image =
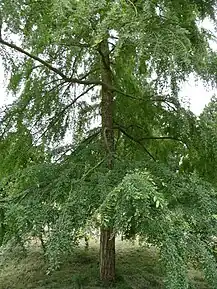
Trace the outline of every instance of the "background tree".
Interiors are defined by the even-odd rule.
[[[217,153],[216,149],[217,141],[216,134],[217,112],[216,98],[214,95],[211,100],[200,115],[196,122],[194,136],[192,139],[192,144],[190,152],[184,160],[183,166],[187,168],[192,171],[194,169],[198,171],[201,177],[205,179],[211,183],[216,187],[216,173],[215,175],[216,167],[216,153]]]

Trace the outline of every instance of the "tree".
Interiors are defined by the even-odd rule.
[[[149,163],[148,157],[154,159],[161,159],[162,153],[156,152],[156,158],[148,149],[153,148],[165,151],[165,146],[153,145],[153,141],[178,142],[180,146],[174,149],[180,151],[183,135],[177,133],[176,129],[181,127],[177,120],[186,121],[178,101],[178,93],[181,82],[187,78],[190,73],[196,73],[206,81],[211,80],[215,81],[215,53],[210,50],[208,43],[210,36],[209,32],[197,26],[198,21],[208,17],[215,21],[215,1],[195,1],[191,0],[173,1],[69,1],[44,1],[20,0],[15,2],[4,0],[0,3],[1,31],[0,43],[4,49],[1,53],[10,77],[9,88],[17,98],[6,114],[3,120],[5,124],[14,116],[22,119],[34,135],[35,142],[41,141],[46,145],[61,143],[68,131],[72,133],[71,159],[75,156],[80,167],[86,172],[82,174],[76,170],[75,175],[80,181],[78,186],[74,177],[71,185],[76,195],[81,192],[79,186],[88,193],[91,187],[95,190],[94,204],[87,198],[88,214],[81,214],[84,220],[100,207],[103,201],[126,174],[130,168],[134,169],[141,158]],[[112,281],[115,277],[115,234],[112,220],[101,219],[100,275],[103,281]],[[86,158],[79,152],[77,157],[77,150],[84,142],[86,146]],[[97,126],[100,115],[100,137],[97,128],[92,132],[92,125]],[[133,163],[129,164],[126,154],[132,157]],[[18,37],[16,45],[10,37]],[[70,182],[66,183],[65,190],[70,187]],[[162,159],[167,160],[168,150]],[[117,160],[123,156],[123,163]],[[164,90],[170,90],[167,95]],[[78,209],[81,204],[76,204]],[[98,181],[100,175],[102,180]],[[71,176],[68,172],[67,177]]]
[[[196,122],[196,126],[192,143],[191,150],[185,160],[184,164],[192,170],[193,169],[197,170],[201,177],[205,179],[211,183],[216,187],[216,177],[215,173],[216,169],[216,152],[217,154],[216,145],[217,144],[216,131],[217,111],[216,98],[214,95],[211,100],[205,108],[199,117]]]

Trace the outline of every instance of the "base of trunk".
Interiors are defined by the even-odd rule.
[[[1,207],[0,212],[0,248],[3,244],[3,242],[6,231],[4,223],[5,218],[4,211]]]
[[[101,281],[106,282],[113,282],[115,279],[115,237],[111,229],[101,229],[100,240],[100,277]]]

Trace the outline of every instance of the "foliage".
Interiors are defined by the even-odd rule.
[[[214,96],[199,117],[197,121],[194,135],[189,155],[185,158],[185,162],[183,165],[190,168],[192,171],[192,168],[196,169],[201,176],[202,177],[216,186],[216,177],[215,173],[216,169],[216,147],[217,143],[216,132],[217,114],[216,97]]]

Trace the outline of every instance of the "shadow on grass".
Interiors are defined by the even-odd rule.
[[[38,248],[33,248],[25,258],[9,256],[3,260],[0,256],[0,289],[79,289],[83,288],[88,289],[97,289],[106,288],[100,283],[98,274],[99,270],[98,257],[98,245],[93,243],[87,252],[82,248],[76,249],[75,253],[64,261],[60,269],[49,275],[46,274],[46,265],[42,255]],[[117,279],[115,284],[108,286],[109,288],[128,289],[163,289],[163,276],[158,261],[158,255],[155,249],[135,246],[129,243],[119,241],[117,244]],[[197,289],[207,289],[199,273],[196,279],[197,274],[192,272],[192,279]]]

